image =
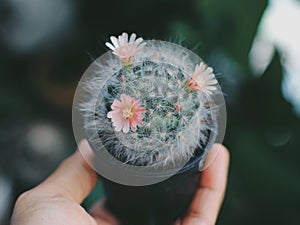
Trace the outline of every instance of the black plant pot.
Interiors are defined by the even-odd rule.
[[[106,208],[120,221],[122,225],[166,225],[173,224],[177,219],[182,217],[185,215],[198,187],[201,174],[198,170],[198,164],[196,159],[191,159],[179,172],[166,180],[162,181],[162,182],[146,186],[128,186],[116,183],[104,178],[102,180],[105,190],[107,198],[106,204]]]

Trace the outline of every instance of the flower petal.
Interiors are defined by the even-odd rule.
[[[111,107],[113,109],[117,109],[123,106],[123,105],[120,101],[116,100],[115,99]]]
[[[120,47],[119,46],[118,39],[116,37],[112,36],[110,37],[111,41],[115,47],[116,48]]]
[[[139,37],[141,38],[138,38],[135,42],[136,45],[140,44],[143,40],[143,38]]]
[[[131,120],[130,122],[130,126],[132,130],[132,131],[136,132],[137,129],[136,124],[134,120]]]
[[[113,111],[109,111],[111,112],[108,112],[107,116],[108,118],[112,118],[113,116]]]
[[[130,37],[129,43],[134,43],[137,35],[134,33],[132,33]]]
[[[125,123],[123,125],[123,131],[124,133],[128,133],[129,131],[129,121],[127,120],[125,120]]]
[[[123,124],[122,123],[118,123],[116,124],[115,122],[114,127],[115,125],[115,129],[118,133],[119,132],[122,130]]]
[[[111,43],[107,42],[105,44],[109,49],[114,50],[115,50],[115,48]]]
[[[128,43],[128,35],[125,31],[123,34],[124,43]]]
[[[128,96],[124,94],[121,94],[121,97],[120,95],[122,103],[125,104],[129,104],[129,102],[127,102],[131,100],[127,98],[129,97]]]

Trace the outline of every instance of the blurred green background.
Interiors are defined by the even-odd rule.
[[[227,194],[218,221],[219,225],[268,225],[300,225],[300,148],[300,118],[293,109],[300,105],[300,101],[287,101],[282,92],[282,84],[287,66],[283,58],[286,54],[285,48],[300,52],[291,40],[289,48],[274,38],[275,53],[261,76],[256,76],[249,65],[249,52],[266,8],[280,0],[231,0],[224,1],[210,0],[129,0],[125,1],[67,0],[0,0],[0,193],[0,224],[8,224],[14,202],[19,194],[37,184],[53,171],[62,159],[75,150],[76,144],[73,136],[71,116],[73,95],[78,81],[91,62],[107,50],[104,44],[111,35],[118,35],[122,32],[135,32],[146,39],[157,39],[178,42],[195,52],[214,69],[219,78],[226,99],[228,118],[227,130],[224,142],[231,152],[231,164]],[[99,184],[83,205],[88,207],[104,194]],[[294,83],[295,100],[300,87],[300,72],[293,75],[299,79]],[[297,32],[298,28],[287,22],[286,26]],[[299,2],[296,0],[281,0],[283,2]],[[284,16],[290,16],[286,11]],[[262,25],[262,30],[268,29]]]

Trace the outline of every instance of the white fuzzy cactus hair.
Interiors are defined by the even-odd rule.
[[[105,43],[110,50],[102,60],[97,61],[93,74],[83,83],[88,94],[85,99],[79,106],[84,119],[84,124],[89,142],[93,147],[93,142],[100,142],[112,156],[126,164],[138,166],[158,165],[163,166],[189,160],[193,157],[205,157],[209,149],[205,149],[210,139],[217,134],[217,124],[214,118],[214,113],[218,110],[218,106],[210,99],[220,90],[212,68],[207,66],[199,57],[195,57],[191,51],[179,45],[162,41],[145,41],[133,34],[124,33],[117,37],[111,36],[111,42]]]

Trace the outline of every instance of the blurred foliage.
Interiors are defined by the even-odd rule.
[[[7,205],[11,204],[19,193],[35,185],[47,176],[66,155],[70,154],[76,145],[73,137],[71,115],[72,98],[78,81],[85,70],[94,59],[106,51],[104,44],[111,34],[116,35],[124,31],[137,33],[147,39],[159,39],[179,42],[196,52],[210,65],[214,67],[220,79],[226,98],[228,114],[228,123],[226,136],[224,142],[231,152],[231,164],[228,189],[218,224],[293,225],[299,224],[300,194],[300,167],[298,161],[300,154],[299,150],[300,118],[294,115],[291,107],[283,98],[281,92],[282,71],[278,55],[277,55],[262,78],[254,78],[248,67],[248,53],[260,19],[267,4],[267,0],[230,0],[226,1],[208,0],[144,0],[110,1],[82,0],[72,1],[69,5],[73,9],[70,23],[66,23],[64,29],[54,31],[48,35],[58,36],[54,39],[42,39],[39,44],[25,51],[18,51],[13,42],[3,38],[3,34],[10,35],[11,18],[15,16],[13,7],[9,0],[0,1],[0,142],[1,146],[0,159],[0,176],[6,177],[13,185],[13,193]],[[55,147],[57,156],[47,162],[50,166],[39,168],[44,172],[36,175],[34,179],[20,167],[20,162],[31,162],[28,171],[32,170],[37,161],[49,159],[49,155],[40,152],[32,137],[28,135],[36,124],[44,124],[46,135],[61,135],[61,142],[48,146],[40,145],[44,148]],[[102,188],[98,186],[84,204],[88,207],[98,198],[102,196]]]

